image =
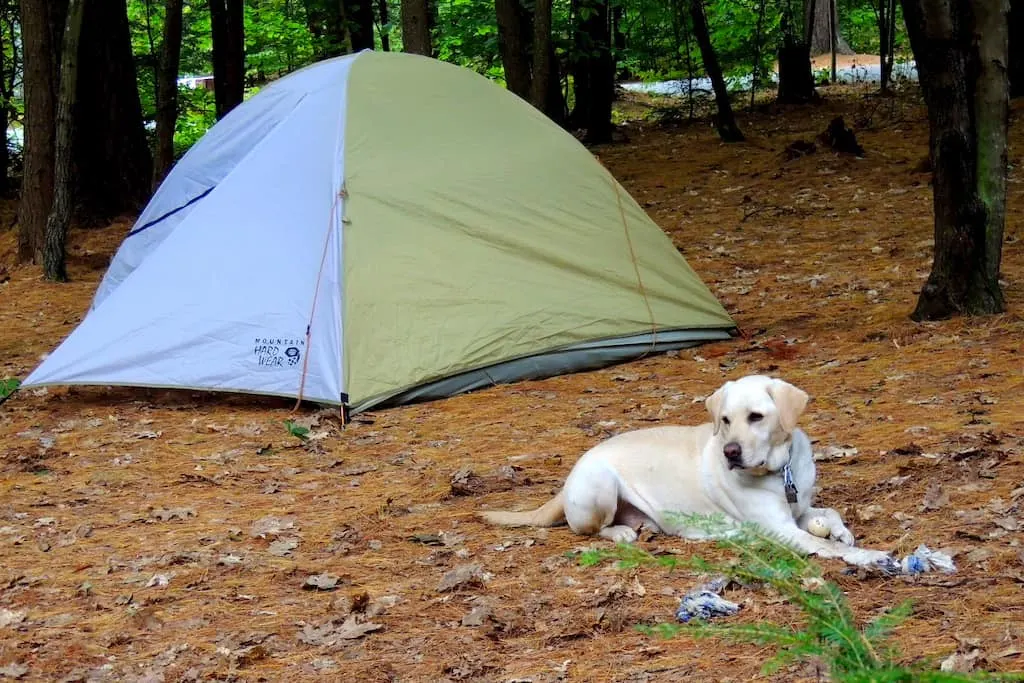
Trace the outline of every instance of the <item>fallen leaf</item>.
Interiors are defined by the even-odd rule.
[[[862,508],[858,508],[857,512],[857,516],[860,521],[865,522],[870,521],[876,518],[884,512],[884,509],[881,505],[873,504]]]
[[[936,510],[946,506],[949,502],[949,496],[944,491],[940,483],[932,483],[927,489],[922,503],[919,509],[923,511]]]
[[[6,628],[11,626],[15,626],[21,623],[25,620],[26,614],[24,611],[16,611],[5,608],[0,608],[0,628]]]
[[[285,557],[291,554],[299,545],[298,540],[294,538],[281,538],[271,543],[268,550],[271,554],[280,557]]]
[[[356,616],[352,615],[347,618],[345,622],[338,627],[335,634],[342,639],[357,639],[368,633],[382,629],[383,625],[370,622],[359,623]]]
[[[151,577],[151,579],[147,582],[146,587],[164,587],[170,584],[170,576],[166,574],[156,574]]]
[[[479,585],[491,578],[490,575],[483,571],[482,565],[477,564],[470,564],[460,566],[444,574],[440,582],[437,590],[442,593],[451,591],[462,587],[474,585]]]
[[[235,566],[240,564],[243,562],[242,558],[236,555],[232,554],[221,555],[217,562],[218,565],[227,566]]]
[[[19,663],[12,663],[0,668],[0,677],[15,679],[18,679],[24,676],[29,670],[27,666]]]
[[[818,461],[832,460],[856,456],[859,452],[857,448],[850,446],[829,446],[822,450],[814,453],[814,459]]]
[[[150,516],[161,521],[168,521],[176,519],[185,520],[191,517],[196,517],[197,514],[194,508],[189,507],[187,508],[176,508],[168,509],[158,508],[151,511]]]
[[[996,518],[992,520],[995,525],[1007,531],[1013,532],[1018,531],[1021,527],[1019,520],[1013,517],[1007,516],[1006,517]]]
[[[940,670],[946,672],[966,673],[971,672],[974,668],[975,661],[981,656],[981,650],[975,649],[966,654],[959,653],[955,653],[946,658],[940,665]]]
[[[485,623],[492,613],[492,609],[487,604],[479,604],[474,607],[462,618],[461,623],[463,627],[479,627]]]
[[[324,573],[307,577],[303,585],[303,589],[308,590],[312,590],[327,591],[336,589],[339,584],[339,577],[331,574]]]
[[[295,528],[295,517],[288,517],[280,518],[273,516],[267,516],[255,521],[252,526],[251,535],[255,537],[265,538],[269,536],[277,536],[284,532]]]
[[[383,625],[370,622],[364,622],[360,623],[356,615],[351,615],[343,623],[337,625],[333,622],[328,622],[320,626],[316,626],[309,624],[304,625],[298,636],[299,641],[305,644],[315,646],[330,646],[341,640],[350,640],[357,639],[367,634],[382,629]]]

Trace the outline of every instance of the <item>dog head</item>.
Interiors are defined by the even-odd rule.
[[[788,456],[787,449],[778,447],[787,444],[798,419],[805,409],[809,399],[807,393],[784,381],[760,375],[751,375],[725,384],[706,399],[705,405],[712,418],[716,446],[721,443],[722,455],[729,468],[765,472],[780,469]]]

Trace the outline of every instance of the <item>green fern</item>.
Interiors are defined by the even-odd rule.
[[[911,602],[902,603],[861,628],[841,589],[834,583],[823,580],[820,567],[777,535],[751,523],[737,525],[725,522],[723,518],[678,515],[676,521],[711,537],[735,556],[732,561],[710,562],[700,558],[677,555],[654,555],[636,546],[621,543],[613,550],[593,549],[579,554],[579,563],[590,567],[613,559],[619,568],[654,566],[668,570],[685,569],[706,574],[722,574],[743,585],[765,585],[801,609],[805,621],[800,628],[768,623],[711,623],[695,620],[687,624],[667,623],[639,626],[638,630],[649,635],[669,638],[683,633],[698,638],[710,637],[774,647],[777,653],[763,665],[763,673],[770,674],[798,660],[816,658],[827,663],[831,680],[847,683],[950,683],[968,681],[1012,679],[990,674],[956,674],[921,668],[912,669],[897,666],[894,661],[898,655],[888,638],[894,628],[912,615]]]

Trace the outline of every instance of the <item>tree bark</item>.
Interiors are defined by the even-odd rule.
[[[374,33],[374,17],[372,0],[346,0],[345,14],[349,19],[351,47],[352,53],[367,49],[373,50],[375,46]]]
[[[156,150],[154,162],[153,189],[157,188],[172,166],[174,159],[174,137],[177,117],[178,97],[177,77],[179,72],[182,38],[182,16],[183,4],[182,0],[166,0],[166,9],[157,86],[156,139]]]
[[[495,8],[498,32],[498,46],[503,66],[507,88],[521,98],[529,100],[532,88],[532,77],[530,59],[532,48],[531,43],[533,27],[530,13],[519,0],[495,0]]]
[[[530,99],[534,106],[560,125],[564,124],[565,114],[565,104],[560,85],[559,76],[552,38],[552,0],[536,0],[534,13],[533,56],[533,75]]]
[[[694,34],[699,47],[707,74],[712,83],[718,111],[716,121],[716,127],[721,138],[725,142],[740,142],[744,140],[744,136],[736,123],[725,81],[712,44],[705,14],[703,0],[689,0],[689,6],[693,27]]]
[[[1010,0],[1009,25],[1009,74],[1010,96],[1015,98],[1024,94],[1024,0]]]
[[[584,140],[592,145],[611,141],[613,127],[611,121],[612,105],[614,97],[614,60],[611,50],[611,32],[608,0],[581,0],[574,5],[577,22],[575,40],[577,57],[573,74],[575,103],[571,119],[574,126],[585,130]]]
[[[800,104],[808,102],[814,99],[816,95],[812,70],[809,45],[801,41],[797,41],[787,38],[778,53],[778,75],[779,81],[777,98],[778,102],[786,104]]]
[[[65,8],[47,0],[20,0],[21,33],[24,53],[23,62],[23,78],[25,117],[24,134],[24,162],[21,198],[19,206],[18,260],[24,263],[41,263],[47,218],[52,204],[54,176],[56,87],[60,44],[58,26],[63,27]]]
[[[846,41],[839,34],[838,19],[834,4],[828,0],[817,0],[812,3],[808,3],[808,11],[813,12],[808,22],[811,28],[809,41],[812,57],[831,52],[832,43],[831,36],[832,27],[835,26],[837,35],[836,50],[837,54],[854,54]]]
[[[48,280],[60,282],[67,281],[66,258],[66,239],[72,211],[73,180],[72,175],[73,163],[72,143],[74,131],[73,107],[75,103],[78,74],[78,53],[86,0],[69,0],[63,42],[59,92],[57,103],[54,190],[52,207],[46,223],[43,262],[44,277]]]
[[[402,0],[400,9],[403,43],[403,51],[432,57],[432,53],[428,0]]]
[[[12,58],[8,61],[4,42],[6,37],[3,33],[3,24],[16,24],[9,5],[5,1],[0,7],[2,11],[0,30],[0,97],[4,98],[0,106],[0,130],[4,131],[3,143],[0,147],[0,196],[6,196],[10,188],[10,156],[7,135],[12,107],[13,87],[7,87],[10,80],[8,74],[17,71],[17,43],[12,40],[11,45]]]
[[[126,0],[97,0],[86,7],[83,20],[79,59],[81,73],[89,74],[89,78],[78,78],[75,111],[76,133],[73,147],[76,173],[76,215],[81,225],[105,225],[119,215],[135,213],[150,196],[152,176],[152,157],[143,124],[135,64],[132,52]]]
[[[931,157],[933,169],[934,258],[931,272],[921,291],[913,320],[936,320],[959,314],[977,315],[1003,312],[1005,303],[999,280],[1005,213],[1007,158],[1008,96],[1007,67],[1008,57],[1007,0],[902,0],[904,15],[929,116]]]
[[[242,0],[209,0],[213,53],[214,86],[216,115],[218,120],[222,118],[244,99],[244,9]]]
[[[387,52],[391,50],[388,26],[390,20],[389,15],[389,10],[387,0],[378,0],[377,6],[379,25],[380,27],[379,32],[382,51]]]

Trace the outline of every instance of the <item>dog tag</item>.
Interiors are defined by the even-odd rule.
[[[787,463],[783,468],[783,474],[785,494],[788,504],[796,503],[798,499],[798,491],[794,483],[790,465]]]

